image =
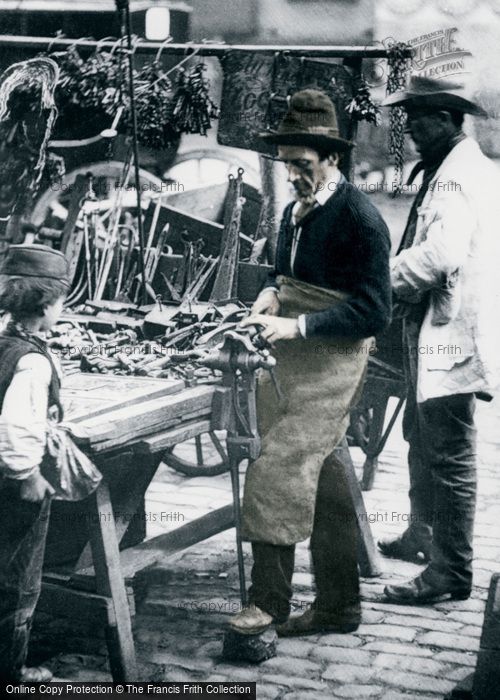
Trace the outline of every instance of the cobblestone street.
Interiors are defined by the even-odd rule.
[[[491,574],[500,569],[500,478],[497,467],[500,418],[498,400],[491,404],[478,403],[479,445],[479,492],[475,546],[475,574],[473,596],[468,601],[443,603],[423,608],[384,604],[382,590],[387,580],[408,578],[420,570],[417,565],[382,559],[383,574],[379,578],[363,580],[363,623],[355,634],[314,636],[278,642],[278,655],[258,666],[229,664],[221,660],[222,633],[227,616],[239,609],[238,584],[233,530],[223,533],[143,572],[134,582],[137,609],[133,628],[138,651],[141,680],[189,681],[202,680],[257,681],[258,697],[292,700],[313,700],[326,697],[402,699],[442,697],[474,668],[483,618],[484,605]],[[174,528],[230,502],[230,482],[227,475],[210,478],[187,478],[162,466],[148,492],[147,513],[167,513],[162,531]],[[398,420],[381,459],[374,489],[364,495],[375,538],[400,533],[408,513],[406,451]],[[104,638],[84,623],[68,628],[58,620],[44,621],[41,636],[51,636],[50,665],[60,680],[110,680]],[[304,542],[297,549],[294,606],[298,611],[314,599],[307,546]],[[351,450],[357,466],[362,466],[362,453],[357,449]],[[149,527],[148,537],[160,533],[160,526]]]

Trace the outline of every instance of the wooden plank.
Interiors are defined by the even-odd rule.
[[[37,606],[37,612],[45,612],[55,617],[72,617],[76,614],[82,619],[97,625],[110,624],[116,624],[114,605],[111,598],[68,587],[63,581],[56,583],[44,579],[40,596]]]
[[[184,230],[188,237],[193,240],[203,238],[205,242],[202,253],[206,255],[218,256],[219,252],[223,228],[222,225],[199,216],[188,213],[168,204],[162,204],[157,218],[156,231],[152,244],[156,246],[156,240],[165,226],[169,223],[169,230],[164,244],[171,246],[176,253],[183,253],[183,243],[181,235]],[[151,202],[145,222],[146,229],[152,220],[156,206],[156,202]]]
[[[65,413],[65,418],[74,422],[80,422],[107,413],[112,409],[122,406],[130,406],[145,400],[173,394],[181,391],[185,386],[184,380],[157,379],[138,377],[98,375],[87,373],[76,373],[65,378],[64,385],[61,391],[61,397]]]
[[[69,262],[69,270],[68,275],[71,283],[74,279],[84,239],[83,229],[75,226],[82,207],[81,200],[85,193],[87,186],[87,178],[82,174],[76,176],[74,183],[71,188],[71,192],[67,218],[62,232],[61,245],[61,250],[66,256]]]
[[[130,524],[139,508],[144,502],[145,494],[160,464],[161,455],[148,456],[142,455],[140,468],[135,470],[133,481],[129,485],[125,497],[115,502],[115,529],[118,542],[121,542]],[[90,544],[87,544],[80,557],[76,566],[76,570],[92,566],[92,554]],[[128,459],[135,460],[135,453],[129,454]],[[103,473],[106,473],[106,465],[98,465],[103,467]],[[119,459],[119,456],[114,458]]]
[[[114,681],[137,681],[137,670],[134,643],[132,633],[130,613],[123,576],[120,566],[120,557],[114,519],[106,516],[112,512],[110,495],[106,482],[102,482],[94,494],[94,505],[96,518],[91,518],[89,523],[97,594],[112,598],[115,614],[115,625],[108,625],[108,650],[111,669]]]
[[[150,435],[165,429],[169,425],[193,418],[202,417],[210,414],[214,387],[209,385],[202,385],[171,395],[139,403],[111,411],[107,414],[80,421],[79,424],[85,433],[88,447],[97,451],[114,448],[125,443],[130,444],[142,436]]]
[[[165,194],[163,201],[169,205],[183,211],[194,211],[199,216],[211,221],[220,222],[222,217],[224,206],[224,202],[227,191],[227,181],[219,184],[196,188],[191,190],[168,193]],[[198,156],[203,157],[203,150],[190,154],[194,157]]]
[[[205,515],[172,531],[158,536],[131,548],[124,550],[120,553],[120,566],[122,574],[126,579],[133,578],[137,572],[149,566],[166,557],[174,554],[220,533],[235,526],[234,521],[233,504],[228,504]],[[87,569],[79,570],[73,578],[74,583],[78,584],[81,580],[87,579],[94,576],[94,569],[90,567]]]
[[[179,426],[162,432],[149,437],[142,438],[134,448],[138,454],[154,454],[165,450],[175,445],[207,432],[211,429],[211,421],[207,419],[193,421],[188,423],[183,423]]]

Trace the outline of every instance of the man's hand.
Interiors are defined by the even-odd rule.
[[[280,340],[289,340],[301,337],[297,319],[280,317],[261,314],[252,314],[239,324],[243,327],[250,325],[262,326],[264,328],[259,333],[262,338],[272,344]]]
[[[257,314],[263,314],[277,316],[280,311],[280,303],[278,297],[277,292],[272,289],[267,289],[260,293],[253,305],[251,311],[252,315]]]
[[[36,471],[33,475],[22,481],[20,492],[20,499],[35,503],[43,501],[45,497],[54,495],[55,491],[48,481],[43,477],[39,471]]]

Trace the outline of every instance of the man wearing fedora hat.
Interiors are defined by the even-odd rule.
[[[408,117],[407,128],[422,159],[411,175],[423,169],[423,181],[411,209],[398,254],[391,260],[391,280],[395,298],[404,309],[404,332],[405,370],[408,392],[403,425],[405,439],[409,442],[409,458],[411,515],[409,528],[398,539],[379,542],[380,550],[387,556],[414,561],[428,561],[424,571],[409,582],[385,586],[385,595],[392,601],[413,604],[436,602],[444,597],[463,599],[469,597],[472,583],[472,543],[476,493],[476,433],[474,415],[476,397],[490,400],[497,381],[496,375],[498,348],[497,318],[500,296],[497,280],[500,267],[499,205],[500,172],[481,151],[477,143],[461,131],[465,113],[485,117],[485,111],[468,99],[462,86],[450,82],[414,77],[408,89],[390,96],[384,104],[404,106]]]
[[[285,208],[278,235],[275,269],[243,325],[258,324],[262,329],[260,334],[274,346],[278,379],[283,395],[279,400],[266,376],[259,379],[258,398],[259,431],[262,438],[262,455],[249,466],[245,482],[242,527],[244,537],[252,542],[253,564],[249,606],[229,620],[232,630],[242,634],[259,634],[275,621],[281,637],[325,631],[346,632],[356,629],[360,621],[359,582],[357,564],[357,520],[342,465],[332,452],[347,430],[350,409],[361,390],[373,336],[386,326],[390,320],[389,237],[386,225],[367,197],[347,181],[338,168],[341,155],[353,145],[339,135],[334,104],[324,93],[309,88],[292,95],[286,116],[277,131],[263,137],[277,145],[279,157],[285,164],[297,198]],[[289,619],[295,544],[309,537],[316,584],[316,601],[303,615]]]

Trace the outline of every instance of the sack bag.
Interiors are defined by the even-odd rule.
[[[94,492],[102,479],[102,475],[93,463],[77,446],[71,437],[69,425],[59,424],[49,424],[47,431],[47,443],[44,457],[41,464],[41,473],[55,490],[54,500],[77,501],[84,499]]]

